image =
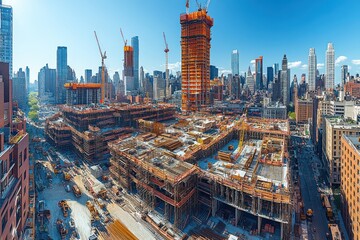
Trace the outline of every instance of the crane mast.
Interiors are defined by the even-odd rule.
[[[165,44],[165,51],[164,49],[166,60],[166,82],[165,95],[167,98],[170,97],[169,80],[169,76],[168,59],[168,52],[170,51],[168,47],[168,43],[167,42],[165,33],[163,31],[163,36]]]
[[[100,103],[104,103],[105,95],[105,59],[107,58],[106,53],[106,51],[103,53],[101,49],[99,41],[95,30],[94,32],[95,36],[99,50],[102,61],[101,60],[102,64],[101,81],[101,96]]]

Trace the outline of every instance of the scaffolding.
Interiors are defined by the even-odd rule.
[[[213,25],[213,19],[207,14],[206,10],[201,10],[188,14],[183,14],[180,16],[181,30],[182,63],[182,109],[185,111],[196,111],[209,105],[210,103],[210,46],[211,34],[210,30]]]

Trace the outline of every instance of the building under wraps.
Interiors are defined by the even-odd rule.
[[[178,123],[165,127],[153,122],[139,120],[139,127],[143,133],[135,137],[113,141],[108,144],[111,152],[110,167],[111,176],[130,192],[137,193],[145,205],[146,210],[159,212],[166,221],[173,223],[175,228],[184,229],[192,219],[201,225],[206,225],[210,217],[219,217],[231,222],[232,225],[245,228],[249,227],[252,234],[259,235],[268,233],[273,234],[280,239],[290,239],[292,217],[291,186],[291,173],[289,166],[287,149],[289,138],[289,126],[288,121],[282,120],[245,119],[238,120],[234,117],[227,118],[220,116],[197,116],[187,119],[180,119]],[[243,145],[239,144],[241,136],[243,136]]]
[[[211,32],[210,30],[213,25],[213,19],[207,14],[206,10],[200,10],[195,12],[187,14],[182,14],[180,17],[181,29],[182,67],[182,110],[187,111],[195,111],[210,104],[210,48]]]

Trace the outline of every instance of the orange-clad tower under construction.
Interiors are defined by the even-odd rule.
[[[210,30],[213,25],[213,20],[207,13],[206,9],[200,9],[199,11],[183,14],[180,16],[181,30],[182,63],[182,111],[196,111],[209,105],[210,101],[210,48],[211,32]]]

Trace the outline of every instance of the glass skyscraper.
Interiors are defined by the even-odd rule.
[[[334,88],[335,70],[335,53],[334,48],[332,43],[328,43],[327,49],[326,52],[326,68],[325,85],[325,89],[328,91],[332,91]]]
[[[133,69],[134,77],[134,90],[139,90],[139,41],[138,36],[135,36],[131,38],[131,45],[133,48],[133,65],[134,71]]]
[[[263,57],[261,56],[255,60],[255,71],[256,77],[255,81],[256,85],[256,90],[260,90],[263,89]]]
[[[234,50],[232,51],[231,60],[231,66],[232,74],[233,76],[238,75],[239,75],[239,55],[238,50]]]
[[[59,104],[64,104],[66,99],[66,90],[64,86],[67,80],[68,73],[67,62],[67,47],[58,46],[57,51],[57,58],[56,79],[56,90],[57,88],[56,95],[56,103]]]
[[[4,62],[9,63],[9,71],[11,77],[13,73],[13,13],[12,8],[11,6],[7,6],[2,4],[2,0],[0,0],[0,14],[1,18],[0,35],[0,62]]]
[[[317,64],[317,60],[315,52],[315,48],[310,48],[309,52],[308,61],[308,82],[309,90],[311,91],[315,91],[316,89],[316,78]]]

